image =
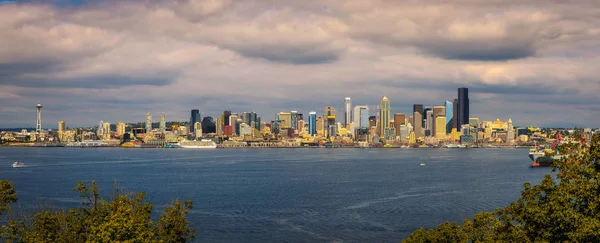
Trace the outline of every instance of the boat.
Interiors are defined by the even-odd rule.
[[[425,163],[421,161],[420,166],[425,166]]]
[[[209,139],[203,139],[199,141],[193,140],[183,140],[179,142],[179,146],[183,148],[203,149],[212,149],[217,148],[217,146],[215,142]]]
[[[554,160],[558,160],[562,158],[562,155],[560,155],[558,149],[557,150],[558,145],[562,144],[563,140],[559,133],[557,133],[555,141],[552,145],[548,146],[549,145],[533,148],[531,148],[529,152],[529,157],[533,162],[532,167],[550,166]]]
[[[18,168],[25,167],[25,164],[22,162],[14,162],[12,165],[13,168]]]
[[[458,148],[459,146],[460,145],[452,144],[448,144],[444,147],[449,148]]]

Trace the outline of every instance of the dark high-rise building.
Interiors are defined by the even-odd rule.
[[[425,127],[424,126],[424,120],[425,116],[423,104],[414,104],[413,107],[413,119],[415,118],[414,114],[415,112],[420,114],[421,121],[413,121],[413,128],[414,128],[418,126],[421,128]]]
[[[224,124],[225,126],[230,125],[229,122],[231,114],[231,111],[224,111],[223,114],[223,118]]]
[[[468,89],[466,88],[458,88],[458,122],[457,127],[462,127],[462,125],[469,124],[469,106]]]
[[[201,118],[200,113],[198,109],[193,109],[191,110],[190,125],[190,132],[193,133],[194,131],[194,124],[197,122],[201,122]]]
[[[203,133],[215,133],[216,131],[216,125],[214,122],[213,118],[209,116],[205,117],[204,117],[201,123]]]
[[[458,99],[454,99],[453,102],[453,118],[452,120],[453,124],[453,128],[456,128],[457,131],[460,131],[460,128],[458,126]]]

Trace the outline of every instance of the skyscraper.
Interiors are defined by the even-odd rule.
[[[380,104],[380,115],[379,113],[380,121],[380,125],[379,130],[380,128],[380,134],[385,137],[386,132],[386,128],[390,127],[389,126],[390,118],[390,103],[389,99],[385,96],[381,99]]]
[[[451,133],[453,126],[453,117],[454,109],[453,102],[449,101],[445,101],[445,107],[446,125],[446,134]]]
[[[396,136],[400,136],[401,129],[401,125],[405,123],[406,115],[402,113],[396,113],[394,116],[394,126],[396,134]]]
[[[160,131],[164,133],[166,130],[166,123],[165,114],[161,112],[160,115],[160,120],[159,127]]]
[[[433,109],[433,123],[435,124],[433,127],[432,134],[430,135],[438,137],[438,133],[442,134],[440,133],[446,134],[446,129],[444,125],[443,130],[444,131],[438,131],[439,127],[438,125],[439,122],[437,118],[440,117],[444,117],[445,120],[445,106],[434,106]]]
[[[280,121],[280,129],[289,128],[291,127],[291,113],[289,112],[278,112],[276,120],[279,121]]]
[[[445,116],[441,115],[443,116],[438,116],[435,118],[435,122],[434,131],[435,131],[434,136],[439,139],[442,139],[446,137],[446,120]]]
[[[354,129],[362,128],[366,128],[368,127],[369,119],[369,107],[365,105],[366,106],[356,106],[354,107],[353,116]]]
[[[452,103],[453,105],[453,117],[452,121],[453,127],[451,128],[455,128],[458,131],[460,131],[460,128],[458,126],[458,99],[454,99]]]
[[[198,109],[193,109],[191,110],[190,125],[190,132],[192,132],[193,134],[195,127],[195,123],[197,122],[201,122],[201,118],[200,113]]]
[[[330,127],[335,125],[336,121],[336,109],[331,106],[326,106],[324,110],[324,118],[325,120],[324,125],[325,127],[324,128],[327,132],[328,130],[326,137],[335,136],[335,134],[331,134],[331,130]]]
[[[238,114],[236,113],[230,113],[229,116],[229,123],[232,128],[232,135],[236,134],[235,130],[236,124],[236,122],[238,118]]]
[[[346,97],[344,100],[344,127],[348,128],[352,120],[351,100],[351,98],[350,97]]]
[[[125,134],[125,123],[120,121],[116,123],[116,136],[120,138]]]
[[[312,110],[309,114],[308,121],[308,131],[310,135],[314,137],[316,135],[317,131],[316,126],[317,128],[317,113],[313,111]]]
[[[150,133],[152,130],[152,118],[151,113],[147,112],[145,115],[146,121],[145,120],[145,125],[146,133]]]
[[[423,104],[414,104],[413,106],[413,118],[412,125],[414,129],[415,133],[415,136],[419,137],[423,136],[423,121],[424,115]],[[418,118],[414,113],[419,113],[419,114]]]
[[[294,129],[295,130],[301,131],[301,128],[298,128],[298,112],[296,111],[291,111],[290,114],[290,128]]]
[[[225,111],[224,110],[223,115],[224,126],[230,125],[230,120],[229,118],[231,115],[232,114],[231,111]]]
[[[65,130],[65,121],[62,121],[62,120],[58,122],[58,133],[63,133]]]
[[[457,126],[460,127],[463,125],[469,124],[469,106],[468,89],[463,87],[464,88],[458,88],[458,122]]]

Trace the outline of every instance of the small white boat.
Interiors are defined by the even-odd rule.
[[[12,165],[13,168],[18,168],[25,167],[25,164],[22,162],[14,162]]]
[[[421,161],[420,166],[425,166],[425,163]]]

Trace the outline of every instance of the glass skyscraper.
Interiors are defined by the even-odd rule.
[[[452,101],[445,101],[445,107],[446,125],[446,134],[451,133],[453,126],[453,116],[454,112],[453,103]]]
[[[317,116],[316,112],[313,111],[309,113],[308,122],[308,131],[311,136],[315,136],[316,134],[317,129],[316,128],[316,120]]]
[[[458,120],[457,127],[462,127],[462,125],[466,125],[469,124],[469,106],[468,89],[466,88],[458,88],[458,110],[457,108],[458,116]]]
[[[194,124],[197,122],[201,122],[201,118],[200,113],[198,109],[193,109],[191,110],[190,125],[190,132],[194,133]]]

